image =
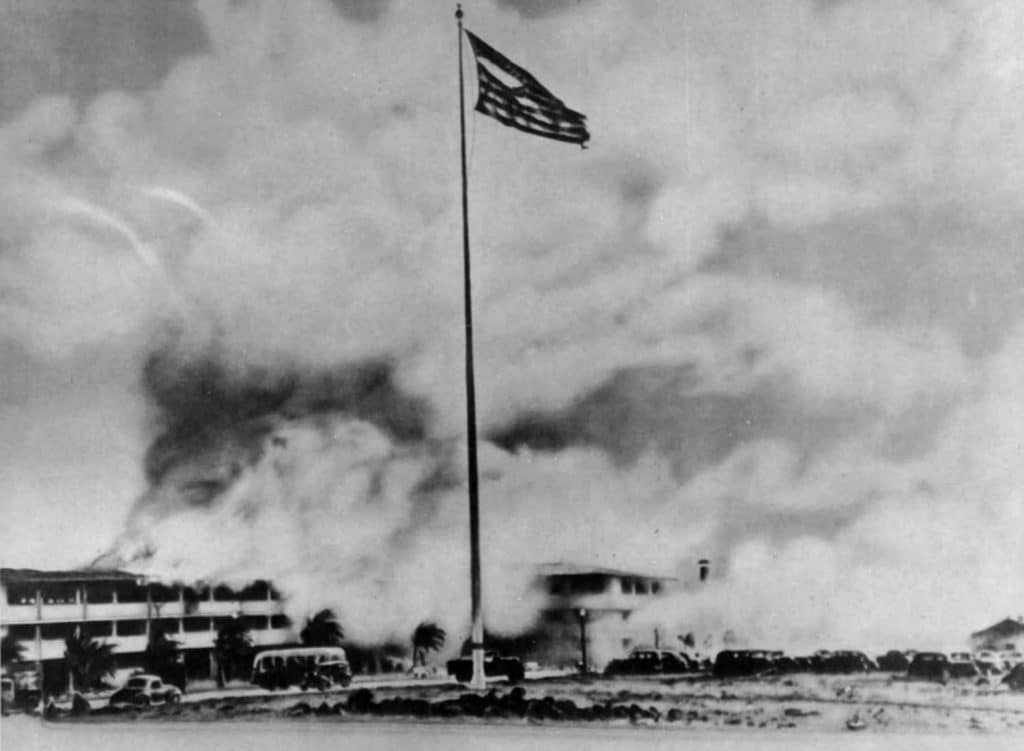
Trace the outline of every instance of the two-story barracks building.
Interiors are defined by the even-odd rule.
[[[278,593],[266,581],[255,581],[240,590],[223,585],[207,586],[166,585],[126,571],[89,569],[54,571],[0,568],[0,624],[4,635],[13,635],[23,647],[22,659],[41,668],[46,685],[61,685],[66,679],[63,663],[66,637],[77,627],[86,635],[114,646],[119,674],[141,667],[150,632],[157,627],[181,645],[187,675],[191,678],[210,678],[215,672],[213,645],[218,629],[232,617],[241,617],[257,648],[293,642],[296,636],[282,608]]]

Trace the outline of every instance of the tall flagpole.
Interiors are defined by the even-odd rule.
[[[458,27],[459,89],[461,155],[464,288],[465,339],[465,372],[467,407],[467,429],[471,599],[472,630],[471,635],[473,669],[470,687],[474,689],[484,689],[486,685],[484,670],[484,629],[481,599],[481,582],[479,516],[479,492],[473,354],[469,232],[468,215],[468,198],[463,68],[463,12],[459,3],[455,15]]]

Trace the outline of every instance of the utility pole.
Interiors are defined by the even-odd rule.
[[[468,213],[468,189],[463,66],[463,12],[459,4],[455,14],[458,30],[459,95],[461,150],[462,203],[464,291],[465,337],[465,377],[467,408],[467,434],[470,549],[471,603],[471,639],[473,671],[469,687],[482,691],[486,686],[484,667],[484,628],[482,610],[479,520],[479,487],[473,354],[471,274]]]

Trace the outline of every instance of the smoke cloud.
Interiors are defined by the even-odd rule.
[[[583,153],[474,119],[469,137],[487,620],[498,632],[527,628],[540,602],[531,582],[535,564],[560,559],[692,577],[697,557],[712,557],[716,576],[643,614],[653,622],[783,647],[837,643],[883,647],[952,642],[1019,607],[1021,364],[1024,270],[1015,251],[1023,210],[1012,170],[1023,150],[1017,45],[1024,16],[1016,3],[846,2],[538,3],[466,2],[467,25],[523,64],[590,119],[593,147]],[[118,45],[86,80],[48,75],[17,58],[16,92],[4,90],[0,144],[0,400],[4,550],[12,565],[74,565],[96,558],[179,580],[273,578],[295,616],[332,606],[356,640],[402,639],[425,617],[462,634],[468,617],[455,33],[449,14],[416,2],[201,2],[171,4],[161,49]],[[124,23],[131,9],[86,3],[90,28],[56,13],[42,18],[15,2],[4,10],[58,69],[90,57],[95,29]]]

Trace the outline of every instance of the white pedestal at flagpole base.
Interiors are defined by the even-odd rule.
[[[472,651],[473,672],[469,687],[474,690],[484,690],[486,687],[486,680],[484,666],[484,651],[483,647],[474,647]]]

